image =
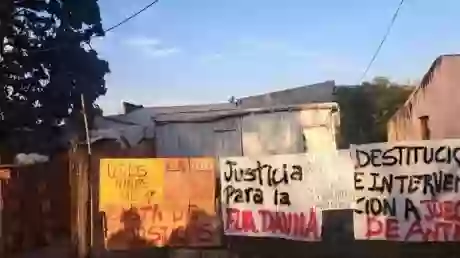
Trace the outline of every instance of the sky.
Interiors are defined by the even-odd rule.
[[[154,6],[122,26],[108,33],[105,37],[94,39],[92,43],[102,59],[109,61],[111,73],[106,76],[107,94],[98,100],[106,115],[122,112],[122,100],[146,106],[179,105],[222,102],[228,101],[231,96],[240,97],[332,80],[339,84],[358,84],[362,74],[376,49],[398,5],[401,0],[167,0],[160,0]],[[420,79],[438,55],[460,52],[460,35],[458,11],[460,7],[460,0],[406,0],[391,32],[380,53],[365,79],[370,80],[375,76],[386,76],[395,81],[403,82]],[[152,0],[99,0],[104,29],[109,27],[147,5]]]

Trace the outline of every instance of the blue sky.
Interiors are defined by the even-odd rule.
[[[239,97],[329,80],[335,80],[337,84],[356,84],[379,42],[400,0],[165,0],[161,0],[155,6],[102,38],[93,40],[93,45],[98,51],[101,57],[109,61],[111,72],[106,78],[108,93],[98,101],[107,115],[121,112],[121,101],[127,101],[147,105],[179,105],[227,101],[231,95]],[[398,81],[417,80],[422,76],[436,57],[441,54],[460,52],[459,0],[406,0],[389,37],[367,77],[368,80],[377,75],[387,76]],[[104,26],[107,28],[148,4],[152,0],[99,0]]]

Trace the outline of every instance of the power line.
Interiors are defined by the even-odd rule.
[[[359,83],[361,83],[367,74],[369,70],[374,62],[387,38],[390,33],[393,26],[395,22],[401,8],[404,2],[404,0],[401,0],[392,18],[382,39],[375,52],[367,66],[362,75],[360,78]]]
[[[126,18],[118,23],[112,26],[104,31],[106,33],[110,31],[115,29],[120,26],[132,19],[134,18],[151,7],[159,1],[160,0],[154,0],[154,1],[147,5],[145,7],[134,13],[130,16]]]
[[[138,11],[129,16],[112,26],[105,30],[104,29],[104,33],[106,33],[115,29],[121,26],[129,21],[142,13],[154,5],[159,2],[159,0],[155,0],[150,3]],[[29,51],[33,53],[36,52],[45,52],[54,50],[60,48],[65,47],[61,45],[62,46],[51,47],[53,48],[41,49],[35,50]]]

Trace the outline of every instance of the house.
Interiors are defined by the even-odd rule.
[[[455,119],[460,109],[460,55],[442,55],[436,59],[422,79],[420,84],[414,90],[405,103],[392,117],[387,124],[388,136],[388,141],[419,140],[451,138],[456,138],[460,137],[460,122]]]
[[[318,152],[336,150],[336,144],[335,137],[339,111],[337,103],[310,103],[312,104],[278,106],[255,108],[235,108],[227,110],[206,111],[193,113],[178,113],[159,115],[155,117],[155,145],[157,155],[161,157],[182,156],[231,156],[297,153],[308,151]]]
[[[146,107],[125,103],[125,114],[116,116],[98,117],[94,123],[97,129],[91,136],[96,139],[113,139],[128,147],[136,146],[149,139],[154,141],[149,142],[158,157],[191,156],[230,156],[291,153],[307,151],[322,151],[336,149],[335,137],[339,119],[339,107],[334,101],[334,91],[335,85],[332,80],[327,82],[259,95],[241,98],[231,103],[162,107]]]

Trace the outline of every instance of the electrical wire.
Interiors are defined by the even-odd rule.
[[[401,0],[392,18],[382,39],[375,52],[367,66],[360,78],[359,83],[360,84],[364,79],[374,62],[380,52],[380,51],[387,39],[396,20],[398,16],[400,10],[405,0]]]
[[[151,7],[159,1],[160,0],[156,0],[147,5],[145,7],[134,13],[130,16],[126,18],[118,23],[112,26],[104,31],[106,33],[110,31],[115,29],[120,26],[132,19],[134,18]]]

